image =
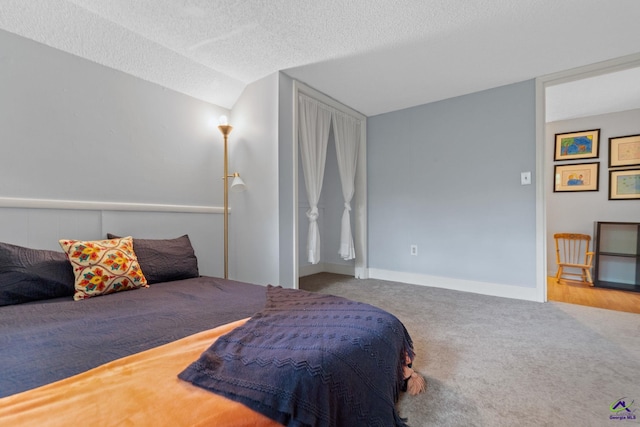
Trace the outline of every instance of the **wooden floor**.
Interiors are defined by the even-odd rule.
[[[588,306],[640,314],[640,292],[622,291],[592,287],[584,283],[567,280],[562,280],[558,285],[554,277],[548,277],[547,282],[547,297],[549,301],[556,301]]]

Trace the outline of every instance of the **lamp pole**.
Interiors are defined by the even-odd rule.
[[[234,127],[227,124],[219,125],[218,128],[224,136],[224,174],[223,178],[224,192],[224,210],[223,214],[224,220],[224,278],[228,280],[228,180],[229,176],[228,171],[228,136]]]

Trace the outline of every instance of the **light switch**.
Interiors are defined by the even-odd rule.
[[[529,171],[525,172],[521,172],[521,185],[530,185],[531,183],[531,172]]]

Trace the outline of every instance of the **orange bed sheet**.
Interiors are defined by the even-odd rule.
[[[258,426],[273,427],[282,425],[240,404],[178,379],[177,375],[191,363],[219,337],[244,323],[248,319],[244,319],[196,334],[159,347],[119,359],[75,376],[28,391],[0,399],[0,425],[13,426],[77,426],[81,425],[104,426],[204,426],[229,427]]]

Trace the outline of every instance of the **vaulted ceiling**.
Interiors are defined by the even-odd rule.
[[[640,52],[640,1],[630,0],[306,0],[0,0],[0,28],[226,108],[231,108],[247,85],[277,71],[282,71],[368,116],[374,115],[526,80],[552,73]]]

